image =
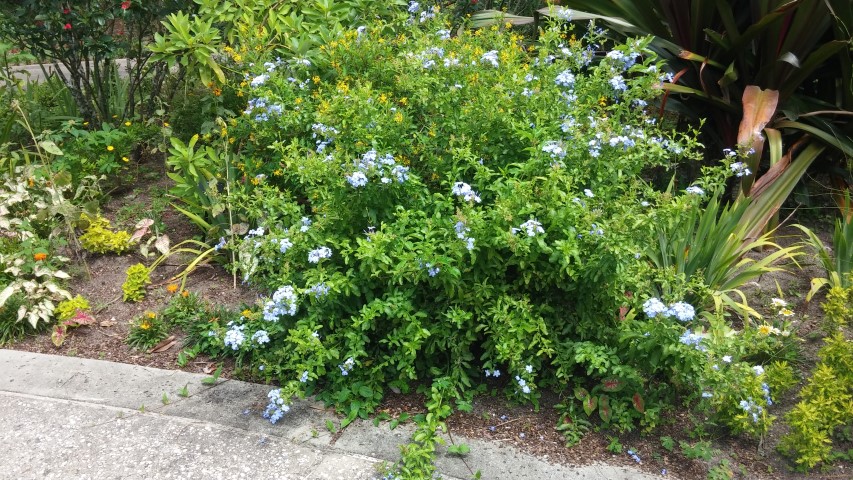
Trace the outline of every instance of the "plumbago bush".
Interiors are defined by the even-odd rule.
[[[324,57],[313,62],[257,61],[244,82],[245,113],[227,134],[238,138],[243,187],[230,197],[230,206],[248,213],[256,225],[241,239],[223,238],[216,249],[231,249],[244,280],[270,292],[263,304],[226,325],[213,325],[208,335],[262,375],[278,382],[264,415],[275,423],[287,412],[294,397],[314,392],[347,415],[344,424],[373,411],[389,388],[424,392],[428,408],[398,468],[405,478],[423,478],[431,472],[437,430],[453,408],[468,409],[473,394],[495,385],[512,399],[537,405],[543,387],[569,393],[562,407],[566,424],[596,412],[603,423],[623,430],[656,425],[661,406],[681,395],[700,400],[704,388],[726,381],[711,374],[729,363],[732,333],[721,317],[699,313],[707,295],[700,282],[655,270],[645,256],[660,218],[702,208],[706,194],[719,189],[730,171],[723,165],[684,191],[657,191],[645,178],[650,169],[669,169],[678,161],[697,156],[695,139],[660,126],[648,106],[658,94],[664,73],[643,38],[605,48],[601,31],[576,32],[564,25],[544,29],[538,49],[529,51],[508,27],[452,33],[439,11],[412,4],[407,25],[374,25],[355,29],[323,47]],[[727,403],[763,400],[763,378],[737,355],[732,365],[741,381],[726,392]],[[762,427],[739,430],[761,434],[767,415],[751,408],[725,414]],[[665,281],[669,297],[657,299]]]

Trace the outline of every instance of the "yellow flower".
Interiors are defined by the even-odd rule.
[[[235,137],[230,137],[228,141],[229,141],[230,144],[233,144],[235,141]]]
[[[142,321],[144,322],[140,323],[139,328],[143,330],[147,330],[151,328],[151,326],[148,322]]]
[[[89,122],[83,122],[83,123],[84,126],[88,126],[89,124]]]
[[[312,77],[312,79],[313,83],[318,84],[319,84],[321,80],[319,76],[316,75]]]
[[[772,332],[772,327],[768,325],[764,324],[758,327],[758,332],[763,335],[768,335]]]
[[[129,121],[127,121],[123,124],[128,127],[132,125],[133,124]]]
[[[170,126],[168,122],[164,122],[163,125],[164,127],[168,127]]]
[[[122,159],[122,161],[126,163],[129,162],[129,158],[125,156],[123,156]]]
[[[794,313],[793,311],[787,308],[782,308],[779,312],[779,314],[783,316],[788,317],[792,316]]]
[[[407,97],[402,97],[400,100],[400,104],[405,106],[406,105],[408,104],[408,100]]]
[[[110,145],[108,146],[107,147],[107,151],[111,152],[114,151],[114,146]]]
[[[146,312],[146,316],[151,319],[154,319],[156,317],[156,313],[152,312],[148,311],[150,312]]]
[[[246,309],[242,311],[241,314],[243,317],[247,317],[251,316],[252,312],[248,309]]]
[[[401,112],[397,111],[394,117],[395,122],[400,123],[402,123],[404,118]]]
[[[187,290],[183,290],[181,293],[182,297],[187,298],[189,296],[189,292]]]
[[[169,284],[166,288],[167,292],[174,294],[178,289],[178,285],[176,284]]]

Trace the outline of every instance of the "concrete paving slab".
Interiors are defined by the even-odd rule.
[[[334,442],[325,425],[328,419],[338,424],[339,419],[313,399],[295,402],[291,411],[274,426],[259,416],[271,387],[222,378],[214,387],[201,384],[204,375],[79,358],[47,355],[0,349],[0,453],[0,478],[278,478],[364,480],[377,477],[377,466],[384,461],[393,462],[399,459],[399,445],[408,443],[413,425],[401,425],[395,430],[358,420],[343,430]],[[650,479],[654,477],[635,469],[598,465],[577,468],[555,465],[499,444],[454,436],[455,441],[469,444],[472,452],[463,459],[440,452],[435,464],[447,480],[471,478],[471,472],[480,470],[482,479],[544,480],[555,479]],[[178,394],[185,386],[190,396],[184,398]],[[161,402],[165,393],[169,404]]]

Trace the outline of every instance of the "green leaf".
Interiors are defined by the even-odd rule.
[[[61,156],[64,155],[63,151],[52,141],[47,140],[39,142],[39,146],[47,152],[57,156]]]
[[[201,382],[205,385],[215,385],[218,380],[218,379],[222,372],[223,366],[220,364],[219,366],[211,377],[204,378]]]
[[[585,389],[581,387],[576,387],[574,390],[574,394],[577,399],[581,401],[583,401],[589,396],[589,392]]]
[[[599,403],[599,416],[605,423],[609,423],[612,415],[612,411],[609,402],[609,397],[605,395],[601,395]]]
[[[455,444],[447,447],[447,452],[454,455],[463,456],[470,452],[470,447],[466,444]]]
[[[587,396],[583,403],[583,408],[588,417],[589,417],[596,408],[598,404],[598,398],[595,396]]]
[[[644,413],[644,401],[641,395],[638,392],[633,395],[632,399],[632,403],[635,409],[636,410],[640,413]]]

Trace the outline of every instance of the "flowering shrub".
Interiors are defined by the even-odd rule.
[[[324,386],[319,397],[338,406],[349,420],[371,413],[388,387],[408,391],[411,382],[424,381],[430,415],[404,450],[406,479],[430,474],[412,459],[430,457],[453,400],[464,407],[481,381],[495,382],[508,397],[536,404],[543,387],[576,392],[563,406],[569,416],[596,411],[604,424],[630,430],[638,422],[653,427],[661,405],[677,391],[699,398],[717,347],[708,341],[710,329],[701,302],[708,299],[700,276],[664,278],[644,254],[656,238],[656,224],[703,208],[704,189],[716,190],[733,171],[726,166],[711,170],[687,192],[658,191],[644,179],[647,172],[694,155],[695,141],[661,126],[648,108],[664,75],[643,38],[605,48],[602,33],[594,29],[585,33],[553,27],[542,32],[538,50],[529,53],[509,28],[463,31],[453,37],[439,11],[411,3],[408,25],[390,37],[382,24],[353,30],[322,47],[324,55],[314,61],[260,61],[246,74],[242,92],[248,103],[238,125],[228,129],[237,139],[243,188],[229,199],[256,224],[241,240],[221,245],[236,252],[243,279],[271,293],[262,308],[210,333],[224,350],[251,362],[262,375],[279,381],[264,415],[274,422],[286,413],[291,397]],[[765,421],[761,377],[752,375],[728,402],[753,401],[735,417]],[[672,285],[661,299],[660,284]]]

